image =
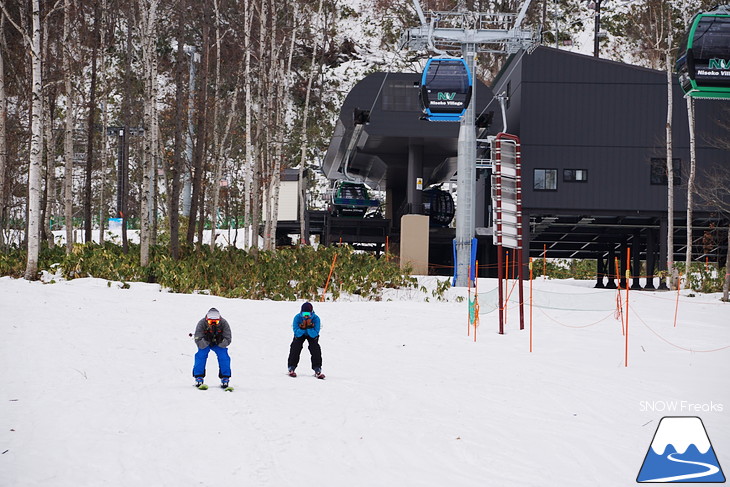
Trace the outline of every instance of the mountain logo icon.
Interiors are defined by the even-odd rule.
[[[679,483],[686,482],[709,483],[724,483],[726,480],[701,418],[693,417],[663,417],[660,421],[636,480],[640,483]]]

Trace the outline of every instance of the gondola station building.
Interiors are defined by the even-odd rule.
[[[597,286],[615,286],[619,279],[614,269],[615,259],[622,260],[621,269],[631,266],[633,276],[653,276],[666,267],[670,251],[676,261],[683,261],[689,243],[694,261],[724,262],[727,251],[728,216],[706,204],[698,194],[694,195],[691,242],[687,241],[687,185],[690,172],[690,145],[687,103],[677,78],[673,77],[673,108],[672,121],[674,184],[674,215],[668,216],[666,157],[667,81],[664,72],[542,46],[529,54],[523,51],[511,56],[490,88],[475,82],[474,96],[478,118],[477,138],[481,140],[504,131],[519,137],[521,144],[522,180],[522,229],[524,257],[596,259],[597,265]],[[418,83],[418,76],[405,73],[375,73],[357,84],[347,96],[323,165],[323,172],[329,179],[343,179],[343,167],[349,176],[386,190],[386,216],[393,220],[391,241],[399,241],[400,221],[405,214],[428,214],[422,191],[433,185],[455,180],[458,124],[422,121],[418,89],[408,89],[409,83]],[[713,167],[730,167],[730,99],[694,99],[696,146],[696,193],[707,186]],[[478,263],[488,268],[496,264],[493,234],[491,169],[478,169],[475,212]],[[425,237],[429,242],[428,262],[432,264],[453,265],[453,226],[432,225]],[[359,107],[372,107],[368,123],[358,126],[352,112]],[[635,279],[630,285],[652,289],[660,285],[659,279]],[[668,218],[674,221],[674,249],[668,249]],[[504,94],[506,127],[494,94]],[[478,159],[490,158],[489,149],[478,145]],[[416,179],[423,182],[422,189],[416,189]],[[629,247],[632,262],[625,261]]]

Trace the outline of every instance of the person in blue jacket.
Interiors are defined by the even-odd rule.
[[[288,359],[288,369],[290,377],[296,377],[295,369],[298,365],[301,353],[305,339],[308,343],[308,347],[311,355],[311,365],[317,378],[323,379],[324,375],[321,370],[322,362],[321,349],[319,344],[320,326],[321,328],[320,319],[314,312],[311,302],[306,302],[302,305],[300,313],[294,316],[292,326],[294,334],[293,340],[290,346],[290,351]]]

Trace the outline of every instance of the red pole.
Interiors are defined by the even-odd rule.
[[[504,307],[505,311],[504,316],[504,323],[507,324],[508,320],[508,303],[510,296],[509,280],[510,278],[509,250],[506,252],[506,256],[505,271],[506,275],[505,284],[505,298]]]
[[[529,290],[529,344],[530,352],[534,351],[533,350],[533,331],[532,310],[533,296],[532,289],[533,271],[533,267],[532,258],[530,258],[529,265],[529,273],[530,277]]]
[[[500,244],[497,247],[498,283],[498,294],[499,334],[504,334],[504,318],[503,299],[503,295],[502,282],[504,277],[503,274],[503,248]]]
[[[628,365],[628,350],[629,332],[628,328],[629,322],[629,290],[630,286],[628,284],[630,280],[630,272],[629,268],[630,264],[630,246],[627,249],[627,268],[625,272],[627,285],[626,288],[626,307],[625,313],[626,317],[625,330],[625,367],[629,366]]]

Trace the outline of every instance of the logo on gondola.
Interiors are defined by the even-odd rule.
[[[437,96],[437,100],[441,101],[442,100],[451,101],[455,99],[456,93],[454,92],[438,92]]]
[[[730,69],[730,60],[718,59],[710,59],[708,68],[711,69]]]
[[[638,475],[636,481],[642,483],[698,482],[703,483],[724,483],[726,480],[706,431],[700,417],[663,417],[658,426],[648,450]]]

